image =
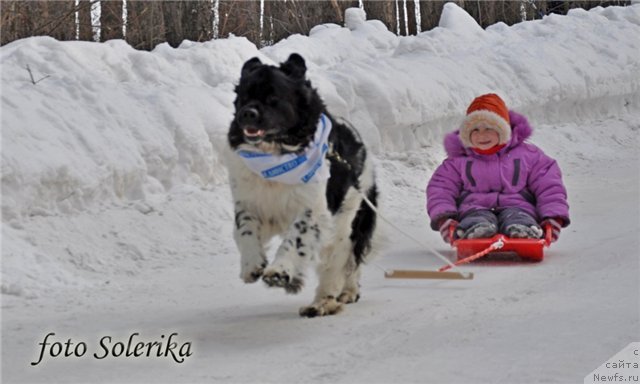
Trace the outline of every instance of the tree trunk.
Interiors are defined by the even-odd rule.
[[[76,36],[75,25],[75,1],[69,0],[52,2],[44,1],[3,1],[0,5],[2,23],[0,30],[2,37],[2,44],[22,38],[40,35],[45,35],[53,37],[59,40],[75,40]]]
[[[183,12],[183,30],[185,39],[198,42],[207,41],[213,38],[212,23],[213,25],[213,14],[211,1],[207,0],[196,0],[194,1],[188,1],[184,2],[185,8]]]
[[[219,37],[226,38],[230,34],[237,36],[243,36],[258,46],[260,46],[260,0],[239,1],[229,0],[219,0]],[[285,4],[288,5],[296,1],[290,0]]]
[[[86,41],[94,41],[93,30],[93,26],[91,16],[92,5],[90,0],[80,0],[78,7],[78,20],[79,40]]]
[[[356,1],[350,0],[331,0],[331,6],[335,12],[335,16],[334,21],[324,21],[327,22],[334,22],[344,27],[344,18],[346,9],[351,8],[359,8],[359,1],[355,0]]]
[[[408,34],[411,35],[416,35],[417,33],[417,25],[415,11],[416,11],[415,6],[415,1],[413,0],[406,0],[406,5],[407,15],[406,19],[408,22],[407,26],[408,28]]]
[[[101,1],[100,30],[100,41],[105,41],[113,39],[123,39],[123,20],[122,16],[123,12],[123,3],[119,0],[111,0],[109,1]]]
[[[421,27],[422,31],[430,30],[438,26],[444,5],[448,1],[440,1],[420,0]]]
[[[291,25],[290,26],[293,14],[282,1],[266,0],[264,3],[264,19],[263,40],[266,45],[272,44],[290,35]]]
[[[365,0],[363,2],[365,11],[369,20],[374,19],[379,20],[385,24],[390,31],[397,34],[396,4],[396,0]]]
[[[178,47],[184,38],[182,21],[183,19],[184,11],[186,7],[183,1],[162,1],[161,6],[165,30],[165,41],[172,47]]]
[[[305,1],[301,3],[305,5],[305,10],[302,14],[310,16],[307,22],[307,29],[302,33],[307,33],[316,25],[328,23],[334,23],[344,27],[344,13],[347,8],[358,7],[358,1],[346,0],[336,0],[324,1],[321,0],[317,1]]]
[[[153,1],[141,0],[127,0],[127,33],[126,40],[134,49],[151,50],[158,44],[165,42],[165,31],[163,15],[161,7],[162,3]]]
[[[34,34],[39,35],[47,35],[62,41],[71,40],[75,40],[76,36],[75,19],[75,1],[57,1],[53,2],[47,1],[41,1],[35,2],[43,17],[39,18],[40,26],[35,29]]]
[[[35,2],[17,1],[1,1],[0,6],[1,21],[0,30],[1,44],[3,45],[18,39],[28,37],[33,35],[35,14],[34,10],[35,6]]]

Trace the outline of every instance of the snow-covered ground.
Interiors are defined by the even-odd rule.
[[[2,382],[218,382],[241,383],[276,382],[422,382],[455,383],[578,382],[629,343],[640,340],[640,38],[640,5],[572,12],[512,26],[497,24],[483,31],[462,9],[447,4],[440,27],[413,37],[396,37],[376,21],[365,21],[357,10],[348,14],[346,27],[318,25],[309,36],[294,36],[262,51],[240,37],[199,44],[185,42],[178,50],[162,44],[151,52],[135,51],[119,40],[105,43],[61,42],[42,37],[21,40],[0,48],[2,117]],[[232,209],[225,170],[219,156],[232,115],[233,88],[244,60],[257,56],[273,64],[283,60],[293,51],[306,57],[310,77],[334,115],[344,116],[359,128],[376,155],[385,216],[411,234],[454,256],[428,226],[423,190],[434,168],[443,160],[442,136],[455,127],[473,97],[490,90],[502,95],[510,107],[528,116],[535,130],[532,140],[560,162],[569,192],[572,222],[540,264],[497,265],[475,264],[464,268],[475,273],[474,281],[408,281],[384,279],[383,268],[436,269],[442,262],[383,224],[388,240],[376,261],[366,268],[362,282],[362,300],[336,317],[299,319],[296,309],[312,300],[314,281],[297,296],[239,281],[238,256],[231,235]],[[93,358],[102,337],[125,342],[134,332],[142,342],[165,341],[172,332],[178,344],[191,343],[192,355],[179,364],[170,357]],[[53,332],[48,342],[85,342],[88,352],[82,357],[47,357],[35,367],[44,337]],[[27,64],[31,70],[37,84],[30,83]]]

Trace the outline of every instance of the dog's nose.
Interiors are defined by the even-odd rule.
[[[254,123],[258,120],[259,116],[259,111],[255,108],[247,108],[243,110],[241,114],[241,118],[242,122],[247,123]]]

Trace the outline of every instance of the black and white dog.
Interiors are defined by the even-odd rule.
[[[263,64],[257,57],[244,63],[236,92],[235,115],[228,134],[229,150],[226,157],[235,209],[235,224],[234,237],[241,256],[241,278],[248,284],[261,278],[268,286],[284,288],[287,293],[298,293],[303,285],[305,268],[310,260],[317,260],[319,283],[314,301],[309,305],[300,309],[300,316],[314,317],[338,313],[344,304],[359,301],[360,266],[371,252],[376,223],[376,214],[363,199],[363,194],[376,206],[378,197],[372,164],[359,134],[353,128],[333,120],[316,91],[305,77],[306,67],[304,59],[299,54],[293,54],[278,67]],[[276,235],[282,239],[271,265],[267,261],[265,246]]]

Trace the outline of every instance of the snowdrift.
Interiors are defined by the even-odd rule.
[[[308,36],[296,35],[260,51],[244,38],[221,39],[199,44],[186,41],[176,50],[163,43],[151,52],[136,51],[121,40],[99,44],[83,42],[60,42],[43,36],[13,42],[0,50],[2,66],[2,210],[5,222],[18,221],[23,217],[73,213],[105,203],[143,200],[185,184],[198,186],[225,183],[225,172],[219,156],[232,115],[233,89],[244,61],[255,56],[273,64],[284,60],[292,52],[300,52],[307,60],[309,75],[334,114],[346,118],[359,128],[375,151],[403,151],[435,144],[474,96],[487,91],[498,91],[513,109],[535,113],[534,119],[572,111],[571,121],[591,112],[615,114],[640,102],[640,5],[623,8],[574,9],[566,16],[553,15],[509,27],[500,23],[483,30],[460,7],[447,3],[439,27],[412,37],[396,37],[377,20],[365,21],[363,10],[349,9],[346,28],[330,24],[316,26]],[[32,71],[37,84],[30,83],[27,65]]]

